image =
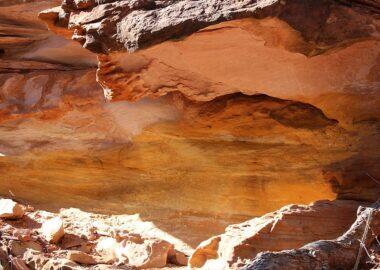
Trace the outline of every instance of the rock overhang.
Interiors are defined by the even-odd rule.
[[[222,18],[231,20],[211,25],[196,31],[197,19],[192,19],[196,27],[183,32],[186,23],[157,38],[149,29],[160,31],[153,17],[135,17],[139,14],[152,14],[169,10],[172,5],[183,5],[186,1],[157,1],[157,5],[137,10],[128,22],[136,18],[136,30],[131,38],[131,48],[137,44],[139,49],[130,54],[124,44],[129,41],[127,32],[119,36],[124,40],[119,44],[116,36],[97,33],[90,37],[97,45],[93,48],[115,48],[99,53],[98,82],[111,94],[113,103],[104,104],[93,70],[77,70],[73,67],[13,62],[22,72],[16,69],[1,76],[2,105],[11,103],[1,127],[1,148],[7,150],[0,166],[5,171],[1,188],[3,193],[16,189],[19,196],[45,205],[72,205],[89,208],[100,199],[102,211],[145,212],[170,231],[174,222],[190,224],[185,231],[174,231],[194,244],[206,235],[221,231],[224,224],[238,221],[273,210],[288,203],[305,203],[324,198],[338,198],[374,201],[378,196],[377,184],[370,179],[379,177],[378,137],[379,99],[378,93],[379,67],[378,21],[375,8],[363,8],[364,1],[351,1],[357,4],[352,8],[334,1],[274,1],[271,12],[239,17]],[[109,16],[119,16],[113,8],[124,1],[109,1],[107,6],[90,7],[97,1],[66,1],[57,17],[64,19],[55,26],[61,36],[69,33],[65,19],[69,11],[74,14],[78,38],[87,43],[87,35],[99,30],[112,32],[119,19],[111,20]],[[215,4],[212,8],[218,8],[218,1],[193,1],[204,5]],[[130,133],[126,123],[139,131]],[[128,1],[129,4],[141,5],[143,1]],[[99,21],[90,21],[104,11]],[[83,13],[88,23],[80,25]],[[150,125],[140,125],[145,116]],[[74,11],[71,3],[81,4]],[[80,29],[89,25],[89,32]],[[41,66],[47,70],[35,70]],[[178,18],[172,21],[182,23]]]

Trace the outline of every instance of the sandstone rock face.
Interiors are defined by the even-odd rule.
[[[361,207],[358,209],[357,218],[350,228],[339,237],[333,240],[322,240],[310,243],[298,249],[286,250],[279,252],[265,252],[261,253],[250,263],[241,269],[247,270],[276,269],[280,267],[284,269],[298,269],[302,270],[315,269],[321,270],[324,269],[378,269],[380,265],[373,259],[373,255],[366,250],[369,261],[369,265],[365,265],[364,261],[368,261],[367,257],[361,257],[361,246],[370,247],[372,243],[378,244],[376,239],[380,234],[380,200],[377,203],[367,208]],[[378,257],[379,253],[373,254]],[[371,232],[367,233],[370,227]]]
[[[301,205],[292,205],[286,206],[275,212],[238,224],[228,226],[224,234],[210,239],[200,245],[192,255],[189,261],[189,267],[208,269],[227,269],[230,267],[236,267],[240,264],[248,260],[254,259],[259,252],[266,251],[278,251],[302,247],[307,243],[322,239],[333,239],[341,235],[354,222],[357,210],[360,204],[355,201],[319,201],[307,206]]]
[[[0,193],[8,195],[10,190],[17,197],[54,210],[70,206],[105,213],[137,213],[174,237],[194,246],[213,235],[222,233],[228,224],[241,222],[291,203],[308,203],[321,199],[353,199],[373,201],[379,197],[379,114],[379,26],[377,2],[359,1],[304,1],[84,1],[59,1],[8,1],[0,6],[0,21],[4,34],[0,38]],[[57,35],[50,33],[36,15],[44,9],[50,9],[40,15]],[[67,39],[72,36],[96,54]]]

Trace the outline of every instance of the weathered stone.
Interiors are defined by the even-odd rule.
[[[286,250],[279,252],[262,252],[242,269],[247,270],[266,270],[283,268],[284,269],[296,269],[303,270],[314,269],[318,270],[327,269],[357,269],[363,257],[358,257],[361,246],[369,247],[376,239],[380,234],[380,201],[370,207],[361,207],[358,209],[357,218],[350,228],[339,237],[333,240],[321,240],[310,243],[298,249]],[[371,232],[368,232],[369,228],[371,228]],[[356,263],[359,258],[359,264]]]
[[[182,266],[186,266],[188,263],[188,257],[184,253],[177,250],[173,248],[169,250],[168,257],[168,262],[173,263],[171,264]]]
[[[0,199],[0,218],[11,219],[17,219],[23,217],[24,213],[25,215],[25,211],[24,207],[20,204],[10,199]]]
[[[99,239],[95,248],[96,251],[103,260],[109,262],[115,262],[117,259],[116,251],[118,247],[117,241],[113,238],[109,237],[103,237]]]
[[[220,236],[216,236],[206,240],[199,244],[199,245],[191,256],[189,260],[189,266],[195,268],[199,268],[203,266],[209,260],[214,260],[218,258],[218,254],[219,244],[221,237]]]
[[[13,236],[19,238],[17,239],[23,242],[26,242],[31,240],[31,230],[29,229],[17,229],[13,231]]]
[[[198,231],[214,228],[219,231],[234,218],[239,221],[268,212],[290,203],[309,203],[314,200],[340,198],[374,201],[379,195],[379,187],[370,177],[379,178],[378,164],[378,131],[379,99],[377,93],[379,66],[378,18],[375,11],[362,3],[351,8],[336,1],[209,1],[171,1],[167,2],[139,1],[85,2],[86,10],[71,2],[65,1],[57,11],[49,11],[51,24],[60,29],[74,31],[74,37],[91,49],[109,54],[99,54],[98,80],[113,103],[107,105],[122,121],[107,121],[107,128],[93,118],[91,128],[98,130],[116,130],[107,134],[91,132],[94,137],[107,136],[109,142],[115,142],[115,151],[99,151],[98,169],[89,173],[79,167],[73,175],[76,184],[71,193],[81,194],[85,190],[86,196],[91,198],[103,188],[102,184],[81,189],[79,182],[88,187],[83,179],[96,178],[95,183],[101,183],[117,174],[124,181],[114,181],[109,194],[118,189],[128,199],[131,212],[139,210],[139,203],[144,199],[146,208],[178,209],[177,219],[181,220],[180,211],[187,213],[194,211],[208,217],[215,215],[226,221],[193,230]],[[140,99],[163,97],[159,108],[174,104],[175,109],[153,124],[123,134],[122,138],[131,137],[130,145],[114,136],[124,120],[134,126],[140,127],[139,123],[118,114],[127,111],[122,105],[124,101],[135,101],[136,108],[151,101]],[[136,113],[139,117],[154,110],[151,106]],[[268,99],[257,105],[258,93],[267,95]],[[167,193],[149,183],[164,183]],[[124,191],[125,184],[138,195],[130,196]],[[85,164],[91,163],[91,157],[80,155]],[[158,160],[152,153],[165,149]],[[280,106],[270,107],[277,98],[281,99]],[[69,149],[72,165],[77,155]],[[55,173],[54,177],[65,179],[67,175]],[[167,194],[181,194],[181,199],[173,198]],[[145,48],[132,54],[123,51]],[[188,240],[195,244],[206,237]],[[240,99],[246,99],[247,106],[240,104]],[[161,42],[174,36],[182,38]],[[144,157],[144,163],[132,156]],[[163,114],[155,111],[150,118]],[[167,95],[177,96],[173,102]],[[169,218],[158,217],[161,223]],[[47,158],[40,164],[49,163]],[[184,177],[178,180],[178,173]]]
[[[69,248],[76,247],[80,246],[86,243],[86,240],[85,240],[78,236],[73,234],[65,234],[62,239],[61,246],[61,247],[65,249]]]
[[[144,239],[144,243],[135,243],[127,240],[123,240],[120,244],[116,251],[119,261],[124,262],[129,265],[137,267],[139,269],[161,268],[167,265],[168,257],[168,253],[172,246],[171,244],[166,241],[161,240],[157,239]]]
[[[65,1],[60,7],[45,13],[54,31],[66,37],[70,35],[94,51],[113,52],[107,55],[100,54],[97,77],[111,103],[105,103],[102,91],[95,81],[96,56],[83,49],[77,44],[48,32],[36,16],[40,10],[58,5],[60,1],[12,1],[0,4],[0,148],[0,194],[15,193],[16,197],[56,210],[63,206],[72,206],[104,212],[141,213],[142,218],[151,220],[162,230],[192,245],[223,231],[227,224],[236,223],[272,211],[290,203],[309,203],[316,200],[341,198],[372,201],[379,198],[379,131],[379,53],[377,1],[349,1],[353,6],[343,5],[338,1]],[[94,233],[90,238],[95,242],[100,235]],[[131,54],[124,51],[146,48]]]
[[[63,222],[61,218],[59,217],[55,217],[46,221],[42,224],[41,231],[42,234],[47,241],[51,243],[58,243],[64,235],[64,231]]]
[[[11,253],[15,256],[21,256],[29,249],[41,252],[43,251],[43,247],[39,243],[35,241],[31,241],[23,242],[13,240],[9,242],[9,246]]]
[[[377,24],[376,20],[363,22],[355,16],[351,10],[333,1],[307,1],[247,0],[237,2],[232,0],[206,1],[148,1],[136,0],[128,1],[86,2],[86,9],[79,8],[75,5],[70,5],[64,0],[60,9],[51,9],[41,13],[40,18],[46,21],[55,31],[57,25],[67,27],[73,31],[73,39],[82,43],[84,47],[99,53],[107,53],[111,51],[129,50],[131,52],[150,45],[159,43],[171,38],[176,38],[193,33],[210,25],[225,21],[250,17],[261,18],[271,16],[278,16],[298,30],[306,40],[312,42],[322,49],[350,39],[367,38],[376,34],[369,26],[371,22]],[[323,35],[317,35],[312,31],[319,31]],[[362,10],[366,11],[366,5],[362,5]],[[339,28],[344,25],[348,31]],[[302,15],[311,14],[307,17]],[[354,23],[349,20],[355,19]]]
[[[232,225],[228,226],[225,233],[217,237],[211,239],[201,244],[194,252],[189,261],[190,267],[201,267],[207,264],[212,268],[210,265],[229,265],[230,267],[241,262],[254,259],[259,252],[266,251],[277,251],[298,248],[308,243],[321,239],[332,239],[337,237],[343,233],[355,221],[355,215],[360,203],[355,201],[319,201],[308,206],[300,205],[292,205],[286,206],[275,212],[267,214],[259,218],[256,218],[240,224]]]
[[[14,258],[16,257],[12,258],[10,262],[12,266],[12,269],[17,270],[30,270],[29,268],[22,259],[18,258]]]
[[[100,260],[89,254],[83,253],[85,252],[75,251],[69,251],[67,258],[70,260],[75,262],[78,263],[86,265],[94,265],[100,263]]]

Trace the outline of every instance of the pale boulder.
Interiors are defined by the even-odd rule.
[[[109,262],[113,262],[117,260],[116,251],[118,249],[118,245],[117,241],[113,238],[109,237],[103,237],[101,238],[100,238],[95,248],[96,252],[101,256],[103,260]]]
[[[11,219],[17,219],[23,217],[25,213],[25,211],[24,207],[20,204],[17,203],[10,199],[0,199],[0,218]]]
[[[174,247],[168,242],[163,240],[155,239],[145,239],[143,243],[136,243],[131,241],[125,240],[120,243],[117,252],[117,256],[119,257],[119,261],[127,263],[132,266],[136,267],[140,269],[161,268],[166,266],[168,259],[168,255],[169,251]]]
[[[55,217],[44,222],[41,228],[42,234],[45,238],[45,239],[51,243],[58,243],[63,236],[64,236],[64,231],[63,222],[60,217]]]

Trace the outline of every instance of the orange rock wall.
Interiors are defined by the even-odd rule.
[[[6,34],[0,37],[1,56],[0,63],[0,194],[14,196],[50,210],[71,206],[99,212],[126,213],[141,213],[143,219],[153,220],[162,229],[194,246],[207,237],[223,231],[226,225],[269,212],[289,203],[309,203],[316,200],[341,198],[372,201],[378,198],[380,189],[375,180],[380,178],[379,161],[379,43],[374,34],[323,48],[312,44],[302,32],[280,18],[250,18],[216,24],[183,38],[164,42],[133,54],[122,52],[96,55],[85,50],[77,44],[49,32],[37,19],[37,12],[59,3],[42,1],[21,4],[15,1],[0,9],[0,19]],[[23,41],[14,38],[12,32],[21,13],[25,15],[16,28],[22,32]],[[377,20],[372,19],[375,30]],[[97,58],[98,69],[95,75]]]

